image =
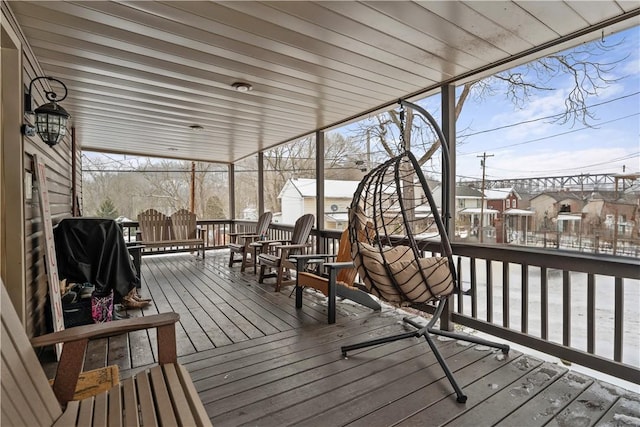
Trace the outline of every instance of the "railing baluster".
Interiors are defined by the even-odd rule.
[[[486,301],[487,307],[487,314],[486,321],[492,323],[493,321],[493,288],[492,271],[491,267],[492,263],[491,260],[486,259],[486,275],[487,297],[486,295],[487,303]]]
[[[615,318],[614,343],[614,360],[618,362],[622,362],[623,348],[623,328],[624,320],[623,322],[624,304],[624,283],[622,278],[616,277],[615,280],[615,299],[614,314]]]
[[[509,307],[510,303],[509,286],[509,262],[503,262],[502,267],[503,275],[502,273],[503,287],[502,291],[503,295],[503,325],[505,328],[509,328],[510,322],[510,312]]]
[[[463,306],[464,308],[463,299],[463,289],[462,291],[463,275],[462,264],[461,257],[457,257],[457,274],[459,287],[457,297],[457,310],[459,313],[463,313]]]
[[[587,352],[595,355],[595,321],[596,323],[595,314],[595,274],[588,274],[587,277]]]
[[[540,270],[541,288],[541,308],[540,306],[541,314],[540,313],[541,321],[541,338],[548,341],[548,326],[549,322],[548,315],[548,281],[547,268],[542,266]]]
[[[527,264],[522,264],[521,267],[521,332],[528,333],[528,314],[529,294],[528,283],[529,285],[528,276],[528,271],[529,269]]]
[[[470,263],[470,283],[471,289],[470,287],[471,299],[471,307],[472,317],[477,318],[477,281],[476,262],[476,258],[471,258]]]
[[[570,346],[571,338],[571,285],[570,272],[563,269],[563,346]]]
[[[471,260],[484,260],[487,273],[487,321],[464,313],[463,297],[459,297],[458,311],[451,313],[451,321],[545,352],[550,355],[636,383],[640,381],[640,368],[634,360],[632,365],[622,363],[624,353],[638,350],[629,342],[625,342],[624,327],[630,328],[626,321],[638,307],[627,307],[627,314],[623,309],[626,294],[630,294],[629,287],[633,286],[635,291],[640,282],[640,262],[636,259],[621,257],[603,257],[565,251],[557,253],[536,248],[499,248],[458,243],[453,242],[453,250],[458,259],[458,270],[466,277]],[[510,329],[510,264],[522,266],[523,270],[521,276],[522,294],[514,294],[514,302],[521,297],[522,301],[516,303],[522,314],[521,328]],[[600,280],[600,275],[608,282],[614,282],[615,291],[611,296],[614,300],[615,307],[600,307],[604,312],[596,311],[596,280]],[[492,262],[502,263],[502,278],[497,280],[502,280],[503,316],[502,322],[496,318],[493,290]],[[572,348],[571,344],[574,331],[572,323],[572,310],[579,310],[572,305],[586,298],[586,326],[582,320],[575,327],[575,334],[586,335],[586,348]],[[598,339],[606,341],[607,337],[597,337],[598,321],[605,316],[613,317],[616,331],[609,332],[608,339],[613,341],[614,349],[602,349]],[[540,321],[529,313],[528,306],[537,295],[530,295],[532,278],[538,272],[532,269],[540,269]],[[577,301],[572,298],[572,273],[582,273],[574,278],[585,285],[575,291],[580,293]],[[562,330],[557,332],[556,319],[563,323]],[[557,313],[555,308],[557,301],[561,306],[562,313]],[[530,334],[535,325],[536,336]],[[557,333],[563,334],[561,339],[556,339]],[[430,247],[431,243],[426,243],[425,248]],[[476,287],[482,284],[476,280]],[[541,333],[537,337],[538,326]],[[555,322],[550,326],[552,318]],[[549,341],[551,335],[554,341]]]

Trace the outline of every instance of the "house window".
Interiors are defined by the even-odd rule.
[[[513,199],[512,202],[512,208],[516,209],[514,208],[518,207],[516,205],[516,199]]]
[[[510,207],[510,199],[506,199],[506,209],[509,209]]]

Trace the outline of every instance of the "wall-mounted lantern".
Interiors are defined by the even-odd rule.
[[[55,78],[47,76],[42,76],[32,79],[29,85],[28,91],[25,95],[24,102],[25,113],[35,114],[35,127],[29,124],[22,125],[22,134],[29,136],[34,136],[36,132],[46,144],[52,147],[60,142],[66,133],[66,127],[68,119],[70,116],[68,112],[57,103],[63,100],[67,97],[67,87],[63,82]],[[41,79],[45,79],[59,83],[64,89],[64,96],[58,98],[57,94],[53,91],[45,90],[45,96],[49,102],[40,106],[33,111],[31,104],[31,93],[34,82]]]

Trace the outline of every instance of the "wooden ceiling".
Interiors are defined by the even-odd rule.
[[[72,115],[72,123],[83,149],[131,154],[222,162],[233,162],[264,149],[394,103],[397,99],[427,92],[446,82],[461,82],[516,65],[558,49],[639,24],[640,4],[636,1],[371,1],[288,1],[276,2],[142,1],[138,2],[56,1],[33,2],[20,0],[8,2],[45,74],[59,78],[68,85],[68,97],[62,104]],[[231,86],[236,82],[248,82],[254,89],[239,93]],[[202,125],[203,131],[193,132],[190,125]]]

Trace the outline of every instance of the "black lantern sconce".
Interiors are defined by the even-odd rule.
[[[47,76],[41,76],[31,80],[28,91],[25,95],[24,102],[25,113],[35,114],[35,127],[30,124],[24,124],[22,127],[22,134],[29,136],[34,136],[36,132],[46,144],[52,147],[60,142],[66,133],[66,126],[70,114],[57,103],[63,100],[67,97],[67,87],[63,82],[55,78]],[[45,96],[49,102],[38,107],[32,112],[31,99],[31,93],[34,82],[41,79],[45,79],[59,83],[64,89],[64,96],[58,98],[57,94],[53,91],[45,90]]]

